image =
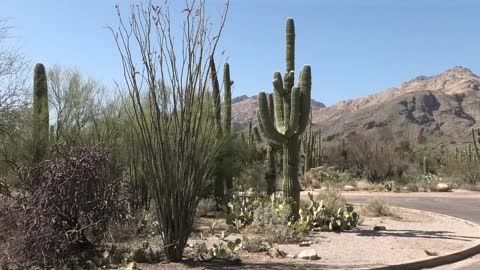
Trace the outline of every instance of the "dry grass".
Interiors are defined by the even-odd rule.
[[[366,206],[362,208],[362,212],[365,216],[374,217],[384,217],[388,216],[391,217],[396,216],[392,210],[389,204],[383,200],[379,199],[374,199],[369,202]]]

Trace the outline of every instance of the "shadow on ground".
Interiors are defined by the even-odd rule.
[[[275,262],[253,263],[247,263],[235,264],[229,261],[223,261],[217,260],[213,262],[200,262],[186,261],[182,263],[178,263],[174,265],[168,264],[168,269],[209,269],[215,270],[226,269],[254,269],[281,270],[300,269],[304,270],[325,269],[333,270],[331,269],[353,269],[357,268],[364,269],[371,269],[369,268],[384,266],[382,265],[363,264],[353,265],[336,265],[321,263],[312,263],[306,260],[305,263],[298,263],[302,261],[300,260],[295,263],[291,262]],[[159,268],[162,269],[167,269],[167,268]]]
[[[476,237],[468,236],[457,235],[452,232],[446,231],[430,231],[408,230],[388,230],[384,231],[366,230],[357,231],[343,232],[344,233],[353,233],[359,236],[374,237],[383,237],[387,236],[396,237],[419,238],[439,239],[454,240],[464,241],[469,242],[477,240],[480,240],[480,237]]]

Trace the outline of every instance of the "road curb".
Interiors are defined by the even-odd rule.
[[[428,259],[404,263],[392,265],[370,268],[373,270],[418,270],[426,268],[431,268],[453,263],[467,259],[480,253],[480,240],[476,245],[456,252],[440,256],[433,257]],[[480,225],[476,223],[460,218],[433,212],[409,208],[392,206],[394,208],[423,213],[436,216],[440,216],[464,222],[473,226],[477,228],[480,234]],[[353,204],[356,205],[363,205],[361,204]]]

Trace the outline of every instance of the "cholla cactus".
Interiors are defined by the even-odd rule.
[[[275,72],[273,82],[274,92],[273,101],[268,99],[266,93],[260,92],[258,96],[258,105],[259,125],[265,137],[283,146],[283,191],[286,198],[291,198],[293,202],[292,208],[293,218],[297,218],[300,199],[300,186],[298,178],[300,143],[300,137],[308,125],[311,107],[311,69],[309,65],[305,65],[300,75],[300,80],[297,86],[294,85],[294,63],[295,39],[294,22],[292,18],[288,18],[286,25],[286,73],[283,78],[279,72]]]

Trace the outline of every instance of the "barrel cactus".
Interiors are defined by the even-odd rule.
[[[258,105],[259,125],[265,137],[283,146],[283,188],[284,196],[292,201],[292,214],[294,219],[298,218],[298,214],[300,199],[300,185],[298,179],[300,144],[300,137],[308,125],[311,107],[311,69],[309,65],[305,65],[299,77],[299,82],[296,87],[294,81],[295,53],[295,37],[294,22],[292,18],[288,18],[286,25],[286,73],[283,78],[279,72],[274,73],[273,85],[274,91],[273,102],[269,102],[265,92],[260,92],[258,96]]]

